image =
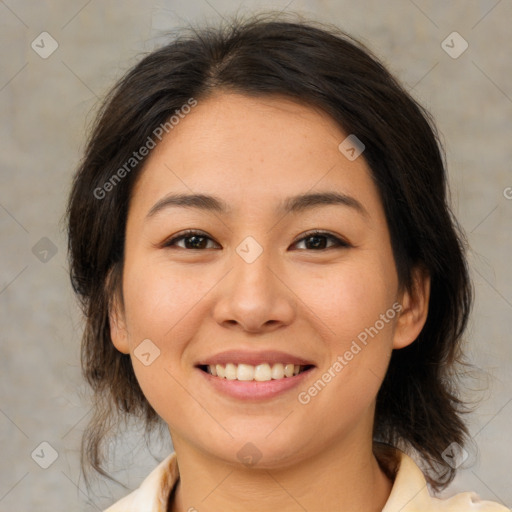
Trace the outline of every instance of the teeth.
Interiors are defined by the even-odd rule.
[[[237,378],[237,366],[231,363],[228,363],[225,368],[225,378],[229,380],[236,380]]]
[[[292,364],[286,364],[284,368],[284,373],[286,377],[292,377],[294,374],[294,365]]]
[[[207,370],[211,375],[230,380],[249,381],[261,381],[259,382],[281,379],[287,377],[291,377],[299,374],[305,367],[299,365],[278,363],[271,365],[267,363],[260,364],[255,366],[247,364],[237,364],[229,363],[225,365],[208,365]]]
[[[272,380],[271,369],[270,365],[265,363],[256,366],[254,372],[254,380],[259,381],[267,381]]]
[[[245,364],[239,364],[237,368],[237,380],[245,381],[249,381],[254,380],[255,369],[253,366]],[[213,366],[209,367],[213,369]]]
[[[272,379],[276,379],[283,378],[284,374],[284,365],[280,363],[278,363],[273,365],[271,371],[271,375]]]

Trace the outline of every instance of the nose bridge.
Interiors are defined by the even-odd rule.
[[[275,285],[272,272],[270,269],[274,258],[270,249],[257,241],[255,237],[251,236],[247,236],[236,248],[233,257],[233,277],[235,288],[245,296],[249,296],[268,293],[270,288]],[[269,300],[269,296],[265,299]]]
[[[232,269],[216,305],[215,312],[216,318],[219,323],[231,323],[235,322],[247,330],[256,331],[267,325],[275,325],[290,322],[293,314],[293,306],[290,301],[286,286],[281,283],[277,276],[279,266],[276,255],[257,241],[255,237],[248,236],[237,246],[233,252],[230,265]]]

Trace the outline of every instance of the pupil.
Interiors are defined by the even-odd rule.
[[[202,246],[200,242],[202,240],[204,240],[204,237],[193,236],[188,238],[189,243],[187,244],[190,246],[192,246],[192,248],[201,248]],[[198,242],[199,240],[199,244]]]
[[[321,241],[325,242],[325,237],[321,236],[312,236],[308,239],[310,240],[314,240],[316,241],[312,244],[309,245],[311,245],[316,248],[318,248],[319,246],[323,246],[321,247],[324,248],[323,245],[326,245]]]

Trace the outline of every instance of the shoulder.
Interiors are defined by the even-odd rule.
[[[174,452],[169,455],[153,469],[140,485],[140,486],[104,511],[105,512],[166,512],[168,498],[179,477],[176,458],[176,454]]]
[[[464,492],[447,499],[442,500],[436,498],[432,498],[433,508],[432,510],[446,512],[461,512],[465,511],[494,512],[510,512],[510,509],[498,503],[489,501],[481,500],[477,493],[471,492]]]
[[[397,466],[392,491],[382,512],[507,512],[511,512],[509,508],[495,502],[481,500],[475,492],[464,492],[451,497],[442,499],[431,496],[423,473],[413,459],[403,452],[397,450]]]

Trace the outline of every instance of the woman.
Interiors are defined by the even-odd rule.
[[[83,464],[104,473],[102,440],[118,414],[143,418],[148,429],[162,422],[168,427],[175,451],[163,460],[137,489],[107,511],[382,511],[507,511],[501,504],[480,501],[474,493],[463,493],[443,501],[432,496],[448,484],[464,459],[468,432],[462,417],[464,410],[453,381],[471,303],[471,291],[461,234],[447,204],[445,170],[436,132],[427,112],[418,105],[366,48],[338,30],[307,22],[260,16],[247,21],[185,33],[143,59],[113,89],[99,115],[74,182],[68,205],[71,278],[87,318],[82,351],[84,373],[95,393],[95,414],[83,439]]]

